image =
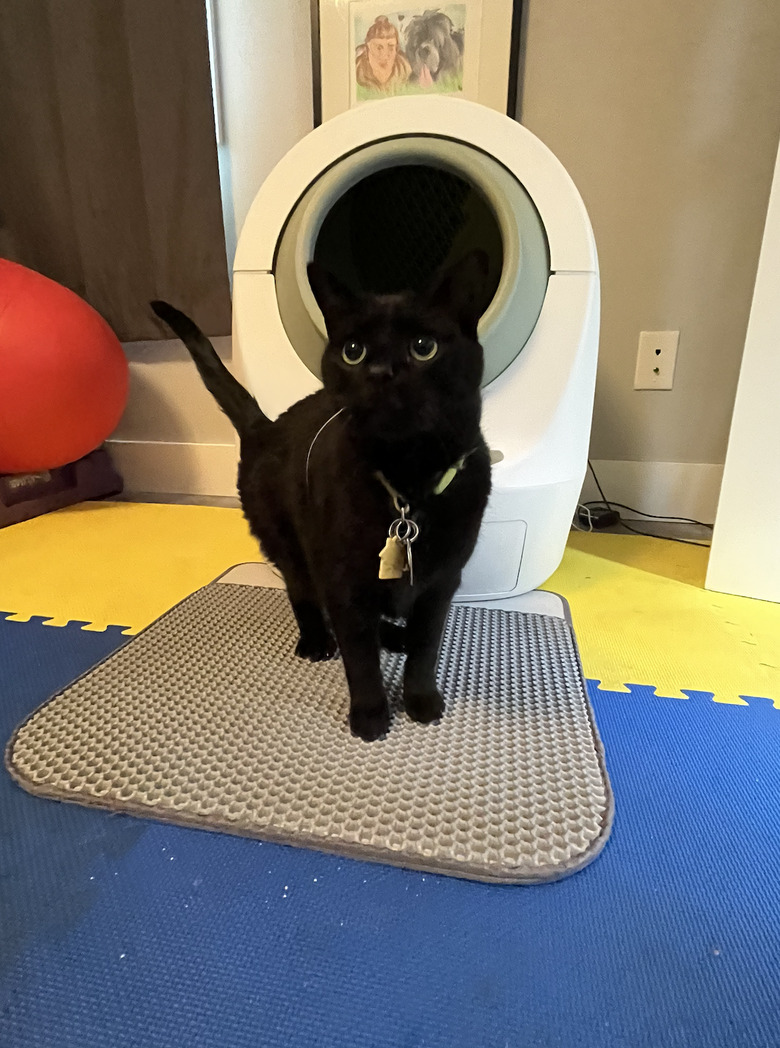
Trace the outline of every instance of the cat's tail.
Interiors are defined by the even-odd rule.
[[[223,364],[210,341],[190,318],[166,302],[157,299],[150,303],[156,315],[168,324],[189,350],[204,383],[223,411],[228,417],[240,436],[244,435],[257,420],[266,420],[255,399],[234,377]]]

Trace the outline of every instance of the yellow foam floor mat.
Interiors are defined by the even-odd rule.
[[[685,691],[711,692],[715,701],[740,704],[743,696],[769,698],[780,710],[780,605],[706,591],[703,587],[707,549],[647,538],[574,533],[561,566],[544,588],[560,593],[570,602],[586,675],[610,690],[624,690],[631,685],[654,686],[656,694],[685,699]],[[236,563],[262,559],[240,510],[204,507],[121,503],[93,503],[66,509],[0,531],[0,609],[23,621],[38,615],[53,625],[80,620],[88,630],[121,624],[129,634],[139,631],[180,600]]]
[[[263,559],[239,509],[152,504],[116,503],[86,503],[0,530],[0,609],[23,621],[41,615],[57,626],[73,620],[89,623],[84,628],[102,630],[109,625],[123,625],[128,633],[138,632],[183,598],[238,562]]]
[[[740,696],[770,698],[780,710],[780,605],[704,590],[708,553],[706,548],[645,537],[572,533],[561,567],[544,587],[561,593],[569,600],[587,677],[598,679],[605,690],[624,690],[631,684],[655,687],[657,695],[686,699],[685,691],[710,692],[716,702],[744,704]]]

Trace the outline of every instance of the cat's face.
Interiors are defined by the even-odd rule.
[[[313,262],[308,269],[311,286],[326,322],[329,340],[322,359],[323,386],[360,421],[361,425],[376,436],[392,439],[411,431],[430,431],[446,424],[448,413],[466,401],[478,399],[483,367],[483,353],[476,334],[477,323],[486,306],[485,295],[487,257],[477,251],[441,276],[427,293],[356,297]]]

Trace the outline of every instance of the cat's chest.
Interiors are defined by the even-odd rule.
[[[422,577],[451,566],[459,566],[464,558],[464,549],[469,551],[480,525],[486,494],[470,488],[451,497],[433,495],[418,503],[412,500],[407,511],[400,513],[389,500],[382,506],[380,513],[381,523],[377,528],[375,541],[384,540],[387,535],[397,535],[413,560],[415,573]]]
[[[459,546],[464,531],[469,530],[475,520],[476,508],[466,503],[459,506],[446,508],[430,507],[418,508],[410,507],[409,520],[413,522],[416,528],[416,538],[413,544],[420,556],[432,558],[447,556],[451,548]]]
[[[445,572],[460,569],[468,558],[476,538],[490,486],[490,467],[487,455],[473,454],[462,469],[455,470],[439,493],[435,490],[441,479],[440,473],[434,470],[429,484],[404,486],[402,471],[390,471],[395,484],[372,462],[364,460],[349,447],[344,447],[339,455],[326,464],[329,468],[311,473],[309,490],[304,497],[304,512],[300,519],[307,534],[307,545],[313,562],[341,575],[359,575],[363,578],[378,577],[380,553],[393,531],[409,541],[408,550],[413,562],[415,576],[421,584]],[[408,504],[403,514],[397,506]],[[332,468],[334,460],[340,468]]]

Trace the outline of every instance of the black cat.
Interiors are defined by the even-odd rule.
[[[463,568],[474,547],[490,489],[490,456],[480,430],[483,351],[477,339],[477,322],[485,308],[487,257],[476,251],[444,274],[425,294],[354,295],[313,262],[309,267],[309,281],[326,322],[329,340],[322,359],[323,389],[297,403],[272,423],[261,412],[254,398],[231,376],[195,323],[163,301],[151,305],[187,345],[204,381],[239,433],[241,446],[238,485],[244,513],[267,558],[280,568],[300,631],[296,654],[314,662],[342,653],[350,694],[349,727],[361,738],[372,741],[387,732],[391,718],[380,669],[380,646],[407,652],[403,693],[407,713],[424,724],[440,718],[445,706],[434,679],[443,626]],[[388,543],[398,560],[396,578],[379,578],[380,556],[394,520],[402,537],[411,537],[411,572],[404,544]]]

